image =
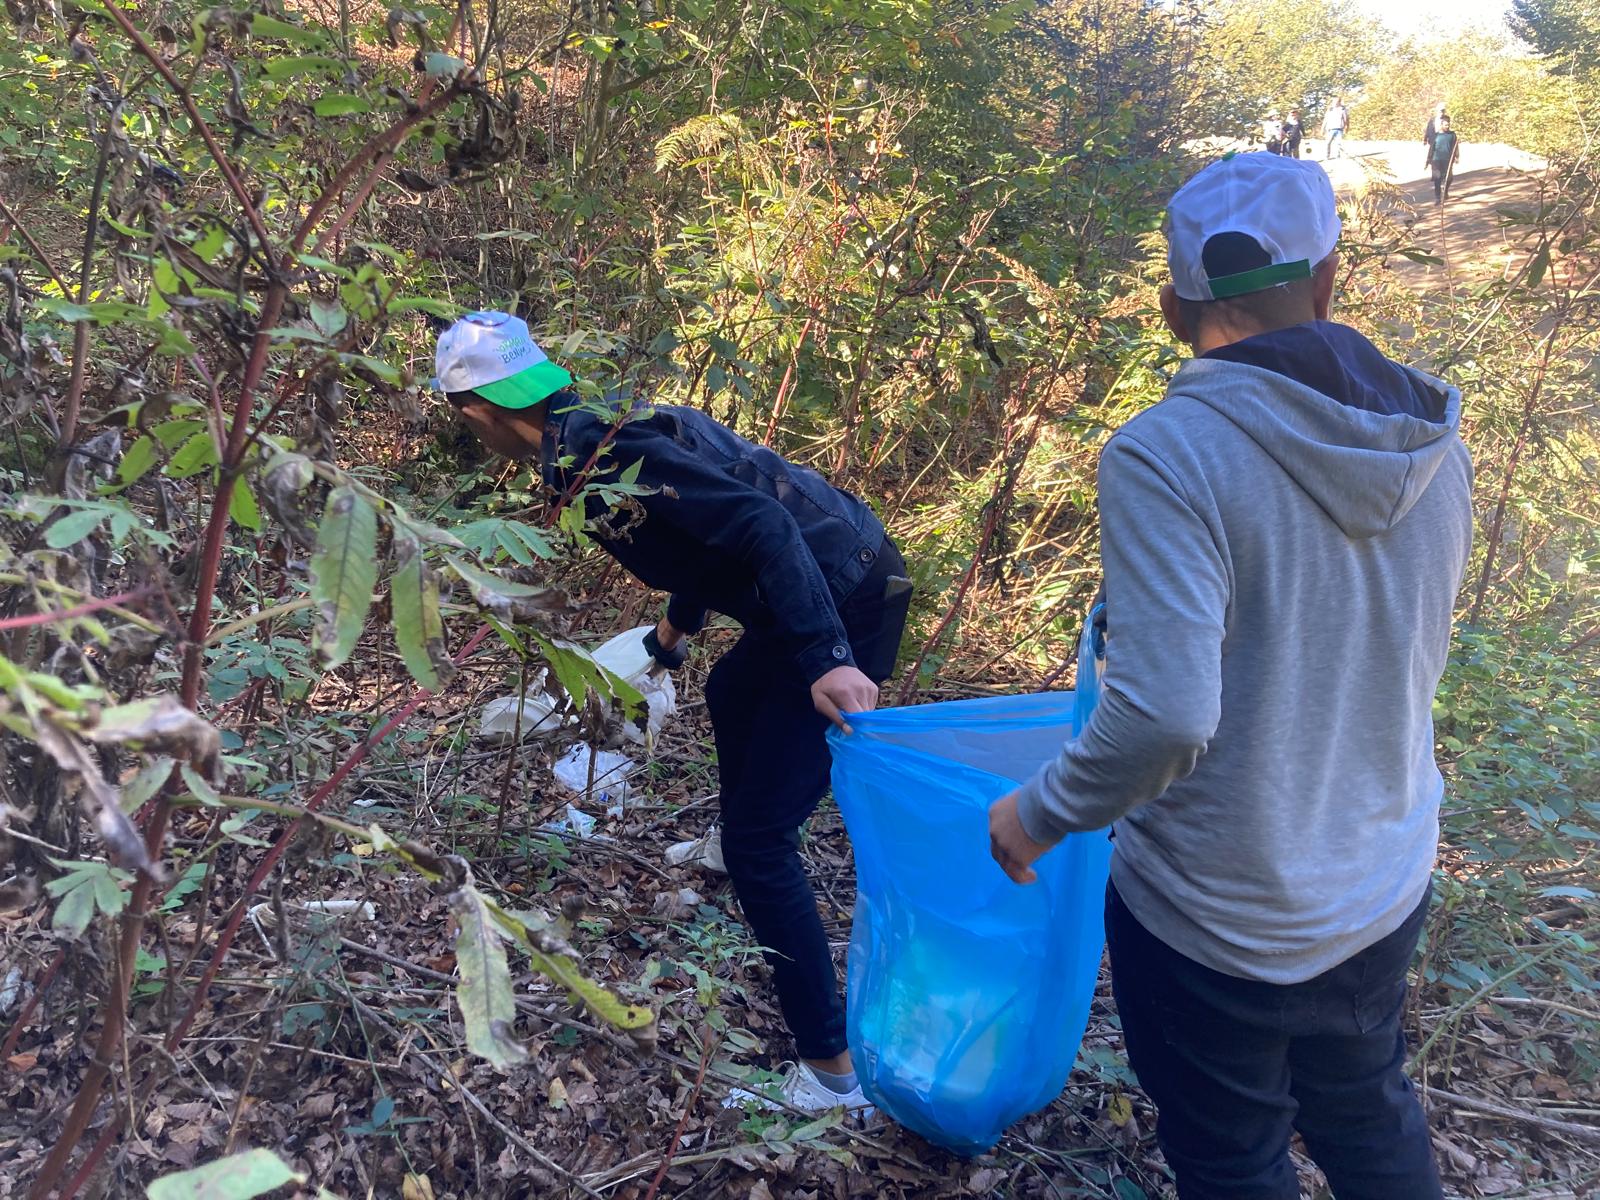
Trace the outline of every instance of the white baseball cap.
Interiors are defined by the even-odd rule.
[[[550,360],[532,338],[526,322],[506,312],[472,312],[457,320],[440,337],[436,352],[436,384],[447,393],[473,391],[498,406],[513,409],[529,408],[573,383],[570,373]]]
[[[1261,152],[1231,153],[1192,176],[1172,198],[1167,207],[1168,263],[1178,297],[1192,302],[1229,298],[1309,278],[1316,266],[1334,251],[1341,229],[1332,184],[1318,163]],[[1266,264],[1238,272],[1212,275],[1205,266],[1205,246],[1215,236],[1227,233],[1242,234],[1258,244],[1269,260]]]

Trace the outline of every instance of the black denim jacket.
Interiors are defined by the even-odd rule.
[[[752,630],[771,634],[785,642],[807,684],[840,665],[856,665],[838,609],[870,570],[885,540],[883,525],[863,500],[833,487],[816,472],[789,462],[693,409],[667,405],[641,406],[624,421],[580,407],[569,392],[553,396],[541,454],[544,483],[564,494],[602,443],[606,446],[587,479],[612,482],[633,463],[641,464],[636,482],[651,493],[640,498],[645,519],[615,538],[597,538],[615,559],[648,586],[672,593],[667,612],[672,624],[690,634],[702,628],[707,610],[726,613]],[[602,516],[604,500],[592,495],[586,516]]]

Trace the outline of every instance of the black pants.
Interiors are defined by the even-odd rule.
[[[1140,925],[1112,886],[1107,892],[1106,919],[1114,995],[1132,1068],[1158,1109],[1157,1138],[1176,1177],[1180,1200],[1299,1200],[1300,1193],[1289,1154],[1291,1133],[1298,1130],[1338,1200],[1438,1200],[1442,1193],[1424,1113],[1404,1073],[1405,1049],[1401,1026],[1406,972],[1427,914],[1427,897],[1396,932],[1315,979],[1288,987],[1247,980],[1213,971],[1175,951]]]
[[[1432,179],[1437,205],[1448,199],[1449,188],[1451,180],[1451,173],[1449,169],[1434,165],[1432,169]]]
[[[718,755],[724,860],[749,926],[773,970],[780,1006],[802,1059],[828,1059],[846,1050],[845,1019],[829,944],[798,853],[801,828],[829,787],[831,760],[825,738],[830,723],[813,708],[808,682],[797,673],[791,654],[768,633],[751,629],[711,670],[705,690]],[[858,668],[879,684],[893,671],[909,603],[909,592],[885,600],[887,578],[905,575],[904,562],[887,539],[872,570],[840,608]]]

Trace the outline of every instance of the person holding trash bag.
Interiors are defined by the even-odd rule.
[[[1034,862],[1067,833],[1115,826],[1106,920],[1113,988],[1132,1067],[1158,1109],[1157,1135],[1184,1199],[1296,1200],[1299,1192],[1288,1146],[1297,1130],[1340,1200],[1424,1200],[1442,1195],[1424,1114],[1406,1076],[1402,1018],[1407,972],[1427,916],[1443,785],[1434,757],[1431,705],[1447,659],[1453,604],[1467,564],[1472,527],[1470,458],[1460,438],[1461,394],[1447,384],[1389,360],[1361,334],[1327,319],[1338,272],[1336,198],[1320,165],[1257,153],[1234,155],[1200,170],[1169,201],[1167,232],[1172,280],[1160,294],[1166,324],[1196,355],[1174,375],[1163,401],[1123,426],[1105,445],[1098,472],[1108,649],[1100,705],[1058,758],[990,810],[991,853],[1016,882],[1028,882]]]
[[[511,459],[537,462],[545,485],[567,501],[586,494],[587,517],[601,518],[607,505],[585,484],[631,482],[639,512],[594,526],[593,536],[612,557],[648,586],[671,593],[665,614],[646,642],[657,661],[670,668],[682,664],[686,639],[702,629],[709,611],[724,612],[744,625],[743,637],[711,669],[705,693],[718,755],[721,816],[720,850],[703,844],[700,860],[725,864],[756,941],[766,949],[784,1016],[801,1059],[781,1088],[787,1103],[813,1110],[865,1106],[846,1044],[844,1015],[829,944],[798,854],[800,828],[828,788],[830,759],[825,736],[830,722],[847,731],[849,714],[873,709],[896,660],[911,595],[905,564],[876,515],[863,501],[688,407],[579,399],[567,371],[547,359],[521,319],[503,312],[478,312],[457,320],[440,337],[436,358],[438,383],[469,428],[490,449]]]

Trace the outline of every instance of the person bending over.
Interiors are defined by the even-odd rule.
[[[435,358],[439,384],[465,423],[492,452],[537,465],[545,485],[559,497],[587,496],[587,518],[605,516],[605,503],[584,485],[611,481],[636,466],[640,514],[592,526],[598,544],[643,583],[671,595],[648,645],[664,666],[681,663],[684,639],[700,631],[713,610],[741,623],[743,636],[709,671],[706,699],[717,751],[721,810],[720,853],[756,941],[765,948],[784,1017],[802,1061],[782,1085],[787,1102],[812,1110],[865,1106],[846,1043],[844,1015],[829,944],[798,854],[800,831],[828,787],[831,761],[825,737],[830,722],[848,730],[849,715],[875,708],[880,683],[893,671],[911,596],[905,563],[877,517],[862,500],[688,407],[580,400],[568,372],[548,359],[519,318],[499,311],[464,316],[442,333]]]

